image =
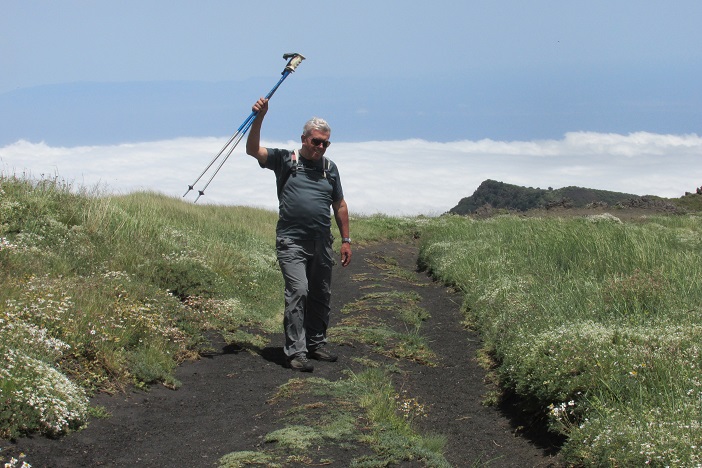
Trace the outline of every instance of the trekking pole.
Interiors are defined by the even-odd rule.
[[[252,111],[245,121],[239,127],[228,141],[210,162],[192,184],[188,186],[188,189],[183,196],[184,197],[191,191],[195,189],[195,186],[200,180],[226,151],[226,154],[202,189],[198,191],[198,195],[194,202],[196,203],[222,167],[251,126],[258,112]],[[289,60],[282,73],[281,78],[265,97],[265,99],[270,99],[285,79],[293,72],[305,58],[303,55],[296,53],[288,53],[283,55],[283,59]]]

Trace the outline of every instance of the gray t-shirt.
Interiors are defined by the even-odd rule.
[[[268,149],[268,159],[263,167],[275,171],[279,201],[279,219],[277,225],[277,236],[296,239],[317,239],[330,235],[331,217],[330,205],[343,199],[343,192],[337,166],[327,158],[323,158],[316,162],[300,157],[298,152],[297,164],[293,164],[292,151],[281,149]]]

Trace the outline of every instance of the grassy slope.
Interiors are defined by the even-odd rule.
[[[274,250],[276,213],[252,208],[195,205],[153,193],[135,193],[124,196],[103,196],[93,193],[79,193],[58,180],[31,181],[3,176],[0,181],[0,350],[2,357],[0,392],[0,437],[25,431],[60,432],[80,425],[87,413],[86,391],[109,390],[131,384],[142,385],[157,382],[178,386],[172,374],[176,365],[207,347],[206,330],[218,330],[228,341],[251,346],[264,345],[262,333],[277,330],[281,321],[282,283]],[[354,236],[357,241],[378,240],[407,232],[413,221],[377,217],[355,222]],[[47,404],[28,405],[22,389],[29,387],[46,389],[39,397]]]
[[[702,245],[702,219],[698,216],[659,216],[638,219],[636,223],[623,223],[612,215],[605,214],[583,218],[527,218],[508,216],[479,221],[458,217],[444,217],[424,230],[421,258],[436,275],[464,290],[467,320],[480,331],[502,386],[530,405],[529,410],[569,437],[562,454],[576,464],[635,466],[653,465],[694,466],[700,463],[699,449],[702,433],[699,424],[702,390],[699,366],[702,325],[702,268],[698,260]]]
[[[275,260],[274,237],[275,213],[240,207],[197,206],[149,192],[112,198],[75,191],[55,180],[36,183],[2,177],[0,190],[0,351],[2,356],[0,412],[1,434],[6,436],[23,431],[60,432],[80,425],[86,414],[85,391],[160,381],[175,386],[173,366],[208,344],[202,334],[210,328],[222,332],[230,341],[257,346],[260,332],[274,329],[280,321],[280,277]],[[693,217],[656,218],[626,228],[606,217],[596,222],[505,218],[478,222],[462,218],[406,219],[379,217],[353,219],[354,240],[364,242],[412,236],[423,238],[423,259],[437,275],[464,288],[469,316],[481,330],[499,365],[503,384],[554,418],[554,428],[570,434],[572,459],[591,462],[624,456],[617,450],[647,457],[655,450],[668,453],[665,462],[674,462],[680,443],[700,446],[699,427],[680,435],[664,424],[685,425],[684,420],[646,411],[652,406],[640,404],[642,418],[612,405],[623,395],[640,400],[645,393],[668,395],[667,407],[679,415],[700,414],[689,397],[700,379],[694,367],[683,368],[682,379],[662,380],[665,369],[696,357],[694,341],[698,321],[700,272],[697,263],[683,263],[699,256],[700,220]],[[618,428],[633,429],[614,441],[593,441],[576,423],[590,420],[589,429],[606,435]],[[22,388],[35,388],[50,409],[38,410],[21,399]],[[592,355],[614,344],[617,365]],[[653,441],[644,436],[651,431],[650,422],[664,420]],[[681,320],[689,331],[676,341]],[[583,318],[573,312],[587,304]],[[610,363],[590,370],[589,363]]]

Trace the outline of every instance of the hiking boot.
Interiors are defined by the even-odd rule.
[[[310,358],[315,359],[320,361],[333,362],[337,361],[338,355],[332,353],[322,345],[314,350],[309,352],[308,354]]]
[[[305,353],[298,353],[289,359],[287,362],[289,368],[302,372],[313,372],[314,366],[310,362]]]

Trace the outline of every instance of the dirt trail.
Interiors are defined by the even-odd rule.
[[[343,370],[363,371],[360,358],[392,359],[376,355],[371,347],[351,342],[331,343],[341,356],[337,363],[316,363],[314,374],[299,374],[283,367],[282,333],[271,337],[271,345],[257,353],[216,342],[214,347],[221,351],[180,367],[176,375],[183,385],[175,391],[157,385],[147,392],[132,391],[124,395],[95,397],[94,403],[107,409],[111,416],[103,419],[92,419],[87,429],[58,439],[39,437],[25,438],[12,442],[0,440],[0,460],[7,461],[10,455],[24,452],[33,468],[50,467],[106,466],[111,467],[213,467],[224,454],[236,451],[256,450],[264,445],[263,436],[281,427],[281,408],[269,402],[280,386],[293,377],[319,377],[334,381],[344,378]],[[420,306],[432,315],[421,325],[421,332],[438,358],[438,365],[432,367],[405,360],[392,360],[402,371],[396,378],[396,387],[425,406],[427,416],[418,421],[421,431],[444,435],[447,439],[446,458],[453,466],[545,467],[558,465],[549,440],[538,441],[521,430],[525,424],[514,419],[503,409],[483,406],[481,402],[488,388],[484,382],[485,372],[478,365],[475,358],[479,337],[461,326],[460,297],[416,270],[417,247],[413,245],[394,243],[355,248],[353,262],[348,268],[335,270],[331,329],[344,318],[341,309],[368,294],[368,288],[418,293],[421,297]],[[325,458],[333,460],[330,466],[346,466],[356,453],[347,448],[324,447]],[[392,275],[389,271],[402,271],[407,275]],[[405,466],[422,466],[415,461]],[[376,309],[373,314],[388,314]]]

